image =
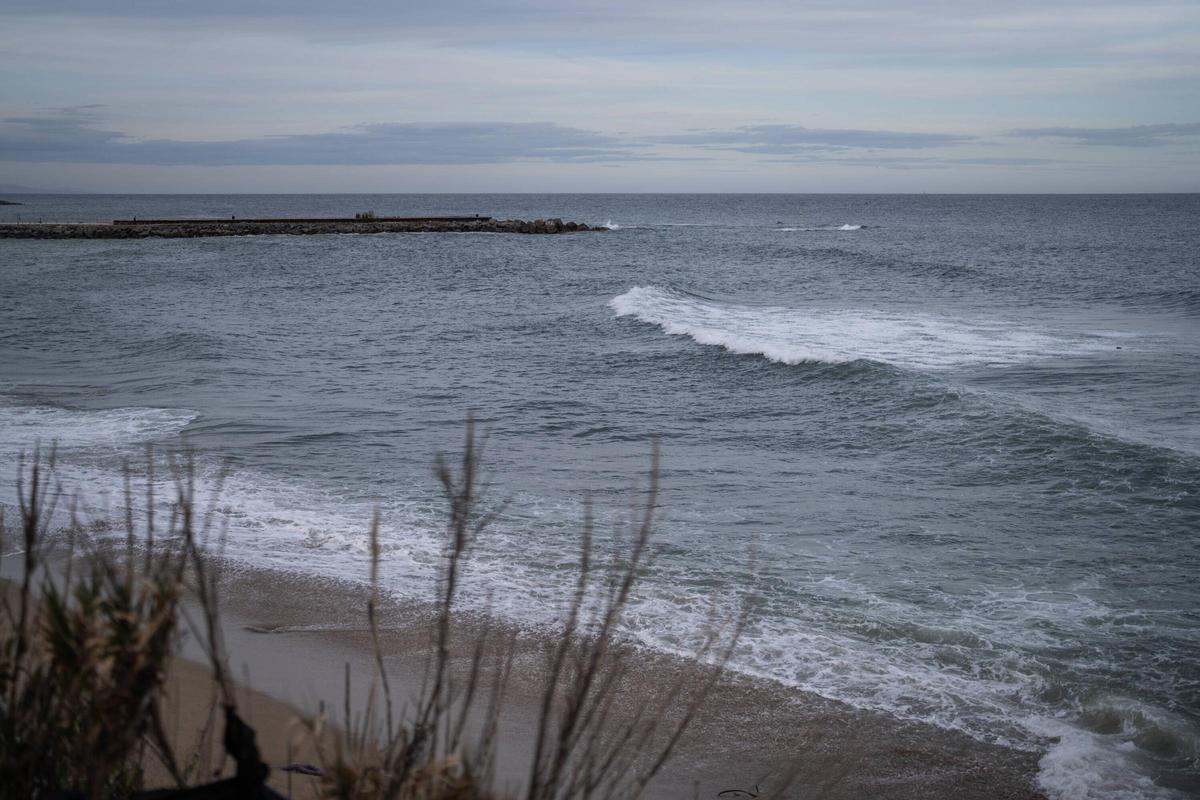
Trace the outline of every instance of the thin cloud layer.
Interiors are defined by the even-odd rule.
[[[891,169],[944,169],[958,167],[997,167],[1016,168],[1041,167],[1050,165],[1075,166],[1087,166],[1086,162],[1030,157],[1008,156],[976,157],[954,157],[932,156],[848,155],[820,153],[804,157],[810,163],[825,163],[875,167]],[[769,161],[781,164],[796,163],[796,158],[777,158]]]
[[[795,125],[774,124],[769,125],[744,126],[733,130],[693,131],[676,135],[650,137],[649,141],[755,154],[768,155],[802,154],[819,150],[859,148],[886,149],[917,149],[950,146],[973,141],[973,136],[956,134],[847,129],[813,129]]]
[[[113,164],[226,166],[233,165],[448,165],[491,164],[527,160],[573,163],[661,160],[696,160],[702,157],[652,151],[655,145],[673,145],[682,150],[721,150],[760,156],[792,155],[818,159],[854,150],[905,150],[951,146],[975,141],[973,136],[955,134],[811,128],[791,125],[747,126],[727,131],[705,131],[637,138],[623,137],[551,123],[475,122],[363,123],[330,133],[284,135],[223,141],[143,140],[103,127],[101,106],[58,108],[39,114],[0,118],[0,160]]]
[[[98,127],[94,109],[72,108],[38,116],[0,118],[0,160],[124,164],[225,166],[230,165],[401,165],[484,164],[536,159],[559,162],[585,162],[637,159],[632,145],[605,134],[548,123],[471,122],[359,124],[338,132],[286,135],[225,141],[135,140],[122,133]]]
[[[1057,127],[1018,129],[1010,132],[1013,137],[1060,139],[1083,145],[1100,145],[1122,147],[1155,147],[1200,138],[1200,123],[1172,124],[1143,125],[1115,128],[1091,128]]]
[[[1112,0],[1009,0],[1002,5],[988,0],[961,0],[950,5],[940,0],[810,0],[800,3],[783,0],[610,0],[603,4],[577,4],[564,0],[460,0],[451,10],[438,4],[369,0],[336,6],[316,0],[258,0],[252,3],[217,0],[201,3],[165,3],[154,0],[7,0],[4,10],[15,17],[46,17],[166,27],[175,25],[225,27],[232,25],[259,30],[286,31],[313,39],[374,40],[399,37],[446,45],[492,43],[498,46],[589,42],[592,50],[638,48],[666,52],[694,51],[707,52],[765,48],[820,53],[858,52],[877,61],[918,60],[925,62],[1015,58],[1095,63],[1111,62],[1115,58],[1135,60],[1147,52],[1173,51],[1176,45],[1161,41],[1164,34],[1186,29],[1197,22],[1197,8],[1192,0],[1157,0],[1152,4],[1133,5]]]

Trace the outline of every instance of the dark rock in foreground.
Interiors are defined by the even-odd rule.
[[[0,206],[7,205],[22,205],[21,203],[14,201],[9,201],[0,199]]]
[[[14,223],[0,224],[0,238],[55,239],[81,238],[92,239],[170,238],[255,235],[289,235],[459,232],[545,234],[607,230],[603,227],[552,219],[528,221],[485,218],[344,220],[292,220],[132,221],[120,220],[110,224],[68,223]]]

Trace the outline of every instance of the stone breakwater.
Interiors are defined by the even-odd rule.
[[[498,220],[490,217],[452,220],[300,220],[156,221],[150,222],[118,221],[111,224],[89,223],[14,223],[0,224],[0,238],[47,239],[77,239],[189,238],[220,236],[345,234],[471,232],[535,234],[554,234],[589,231],[606,231],[604,227],[553,219],[523,220]]]

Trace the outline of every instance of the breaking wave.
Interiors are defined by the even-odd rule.
[[[1021,321],[996,319],[964,319],[920,313],[864,309],[795,308],[724,303],[686,293],[653,286],[636,286],[607,303],[617,316],[629,316],[659,327],[670,335],[686,336],[700,344],[721,347],[732,353],[761,356],[781,364],[834,363],[869,360],[911,369],[934,370],[973,366],[1003,366],[1056,357],[1077,356],[1113,349],[1115,337],[1125,342],[1129,335],[1103,332],[1077,333],[1033,328]]]
[[[856,231],[868,227],[864,225],[844,224],[839,226],[790,227],[780,227],[775,230],[786,232],[809,232],[832,231]]]
[[[104,410],[79,410],[43,405],[32,406],[18,405],[0,396],[0,455],[13,456],[37,444],[48,448],[56,443],[63,448],[99,448],[109,450],[119,450],[139,445],[145,442],[176,435],[198,416],[196,412],[184,409],[129,407]]]

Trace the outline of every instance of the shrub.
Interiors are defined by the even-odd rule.
[[[45,567],[52,527],[65,493],[53,480],[54,458],[35,453],[18,467],[19,522],[10,532],[0,510],[0,554],[15,536],[22,561],[20,585],[6,595],[0,625],[0,784],[11,797],[42,798],[70,788],[93,798],[124,798],[141,787],[143,755],[157,756],[181,790],[207,761],[209,726],[201,732],[197,751],[180,761],[164,731],[161,713],[165,675],[178,642],[177,627],[184,595],[190,592],[202,611],[202,638],[225,716],[225,748],[237,764],[237,775],[210,786],[269,797],[253,731],[240,720],[221,644],[218,614],[219,563],[204,552],[214,512],[197,519],[190,462],[173,470],[175,492],[166,529],[156,531],[153,460],[149,457],[145,521],[137,532],[127,479],[124,551],[108,536],[92,540],[70,507],[65,567],[56,574]],[[483,800],[498,796],[490,783],[500,716],[514,663],[516,636],[488,624],[476,640],[467,671],[453,669],[450,648],[462,616],[457,613],[463,570],[473,546],[504,506],[488,508],[480,496],[481,443],[469,422],[462,454],[455,468],[439,457],[434,468],[447,504],[444,551],[432,606],[430,662],[419,698],[397,718],[380,636],[378,511],[370,524],[370,590],[365,610],[374,653],[372,699],[357,719],[351,716],[348,667],[344,729],[334,731],[322,714],[304,721],[321,761],[318,795],[341,800]],[[620,626],[640,572],[647,568],[658,493],[658,455],[655,447],[645,503],[606,563],[595,558],[591,507],[585,504],[577,579],[561,627],[546,647],[533,751],[523,792],[527,800],[638,797],[665,763],[723,669],[740,633],[743,618],[712,625],[697,655],[702,680],[678,684],[627,719],[614,713],[629,687],[631,648],[621,642]]]
[[[619,627],[640,572],[647,566],[658,493],[658,456],[655,448],[646,502],[624,541],[623,554],[603,565],[595,562],[591,508],[586,506],[575,589],[564,622],[547,649],[532,759],[523,793],[528,800],[638,797],[663,766],[722,671],[741,631],[742,619],[712,626],[696,657],[708,665],[699,686],[681,681],[655,703],[617,724],[613,711],[628,689],[631,650],[620,642]],[[451,800],[494,797],[489,778],[499,717],[513,663],[514,639],[489,628],[477,641],[465,676],[454,674],[449,657],[463,565],[476,541],[501,509],[480,508],[479,481],[482,447],[469,424],[457,472],[439,457],[435,469],[447,503],[447,522],[434,625],[432,655],[423,692],[409,715],[398,721],[392,717],[393,700],[378,633],[378,517],[371,523],[371,593],[366,608],[385,718],[380,721],[374,707],[354,726],[347,709],[347,738],[321,750],[324,769],[322,795],[340,800]],[[472,711],[482,711],[477,737],[467,742],[467,719]],[[319,737],[324,720],[309,720],[310,730]]]
[[[177,611],[184,592],[186,552],[182,547],[149,543],[135,560],[131,525],[124,559],[105,548],[91,545],[82,561],[73,552],[86,533],[71,512],[65,572],[58,578],[45,568],[50,529],[63,494],[52,481],[54,454],[44,460],[36,450],[30,463],[18,467],[19,523],[15,532],[22,571],[19,588],[4,597],[0,647],[0,782],[13,797],[39,798],[68,787],[84,791],[88,797],[121,797],[141,784],[140,753],[146,743],[171,759],[159,712],[163,681],[176,644]],[[12,537],[0,516],[0,550],[8,552]]]

